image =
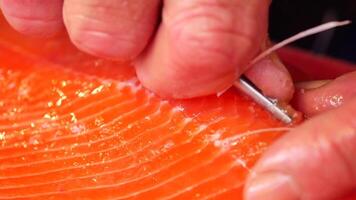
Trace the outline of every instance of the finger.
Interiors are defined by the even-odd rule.
[[[294,92],[294,88],[293,81],[288,71],[279,59],[276,54],[272,54],[272,55],[265,59],[257,63],[245,72],[246,76],[259,88],[261,89],[266,96],[278,99],[285,102],[289,102],[293,96]]]
[[[134,58],[144,49],[153,33],[157,22],[158,12],[160,0],[129,0],[131,1],[123,0],[65,0],[64,7],[64,21],[72,41],[79,49],[94,55],[113,59],[128,60]]]
[[[154,42],[136,64],[137,73],[139,78],[144,85],[162,96],[180,98],[187,98],[217,93],[231,86],[234,80],[244,71],[247,64],[257,52],[262,42],[266,39],[267,19],[269,0],[223,0],[219,1],[205,0],[198,0],[194,1],[188,0],[165,0],[164,3],[162,23],[157,34]]]
[[[333,81],[321,81],[299,84],[299,89],[293,101],[296,108],[304,113],[308,116],[312,116],[318,114],[327,110],[333,109],[340,106],[345,102],[350,101],[350,99],[356,96],[356,91],[355,87],[356,81],[356,72],[353,72],[342,76],[338,78]]]
[[[50,36],[56,33],[63,28],[62,13],[63,0],[54,0],[50,1],[46,0],[1,0],[0,2],[3,13],[5,17],[12,27],[18,31],[24,34],[36,36]]]
[[[262,159],[258,162],[253,171],[255,175],[248,178],[245,190],[245,196],[247,200],[262,199],[282,199],[286,200],[293,199],[306,199],[315,200],[340,198],[347,195],[356,189],[356,162],[355,158],[356,152],[356,122],[354,117],[356,110],[356,99],[353,99],[342,107],[314,118],[295,129],[283,137],[268,150]]]

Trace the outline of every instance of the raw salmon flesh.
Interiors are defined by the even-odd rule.
[[[132,66],[103,60],[85,55],[74,48],[65,36],[59,36],[53,39],[29,39],[17,34],[1,18],[0,23],[0,199],[176,199],[242,199],[242,191],[246,178],[254,164],[269,145],[288,129],[251,100],[232,89],[219,97],[212,96],[188,100],[165,100],[144,89],[138,82]]]

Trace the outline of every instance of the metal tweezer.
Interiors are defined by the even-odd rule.
[[[274,117],[287,124],[289,124],[293,121],[293,117],[288,113],[286,108],[281,104],[278,103],[278,100],[267,97],[266,96],[262,94],[261,90],[254,85],[246,76],[242,75],[234,84],[234,86],[240,90],[245,94],[251,98],[258,104],[270,112]]]

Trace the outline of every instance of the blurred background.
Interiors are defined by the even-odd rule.
[[[270,15],[270,36],[272,40],[276,42],[285,39],[290,36],[308,28],[318,25],[324,22],[335,20],[342,20],[349,19],[355,22],[351,25],[322,33],[293,43],[294,46],[312,51],[316,53],[347,60],[356,63],[356,0],[272,0],[272,3]]]

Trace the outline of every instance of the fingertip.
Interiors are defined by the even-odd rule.
[[[0,2],[1,8],[6,19],[12,27],[20,33],[32,36],[43,37],[49,37],[54,35],[63,29],[62,10],[63,0],[54,0],[50,2],[43,0],[26,1],[16,0],[3,0]]]
[[[278,99],[285,102],[289,102],[292,98],[295,90],[292,78],[288,71],[283,64],[275,54],[274,54],[264,59],[257,63],[248,70],[247,69],[246,74],[254,84],[263,91],[263,93],[267,96]]]
[[[356,95],[356,91],[354,87],[356,80],[356,72],[352,72],[344,75],[334,80],[323,80],[307,82],[297,84],[298,89],[294,97],[292,102],[295,107],[302,112],[307,116],[311,117],[317,115],[326,111],[334,109],[339,107],[345,103],[351,100]]]
[[[169,98],[185,99],[213,94],[222,91],[231,86],[231,83],[235,80],[236,76],[234,67],[231,67],[230,70],[223,69],[219,70],[212,70],[216,73],[207,73],[207,69],[205,67],[209,68],[211,66],[210,70],[214,67],[224,67],[219,65],[203,65],[210,59],[202,58],[200,59],[192,58],[198,55],[191,54],[188,56],[178,57],[171,46],[171,42],[164,27],[161,27],[157,34],[154,42],[139,58],[135,63],[137,75],[144,86],[162,97]],[[216,63],[216,59],[210,63]],[[192,53],[192,51],[187,51],[188,53]],[[195,62],[198,60],[199,63]]]
[[[318,81],[313,81],[298,83],[296,85],[296,92],[291,103],[297,109],[301,112],[307,117],[312,117],[320,113],[325,111],[327,108],[325,103],[324,106],[321,106],[320,101],[317,100],[321,97],[324,98],[324,95],[320,93],[321,90],[323,86],[325,86],[331,82],[330,80],[316,80]]]

